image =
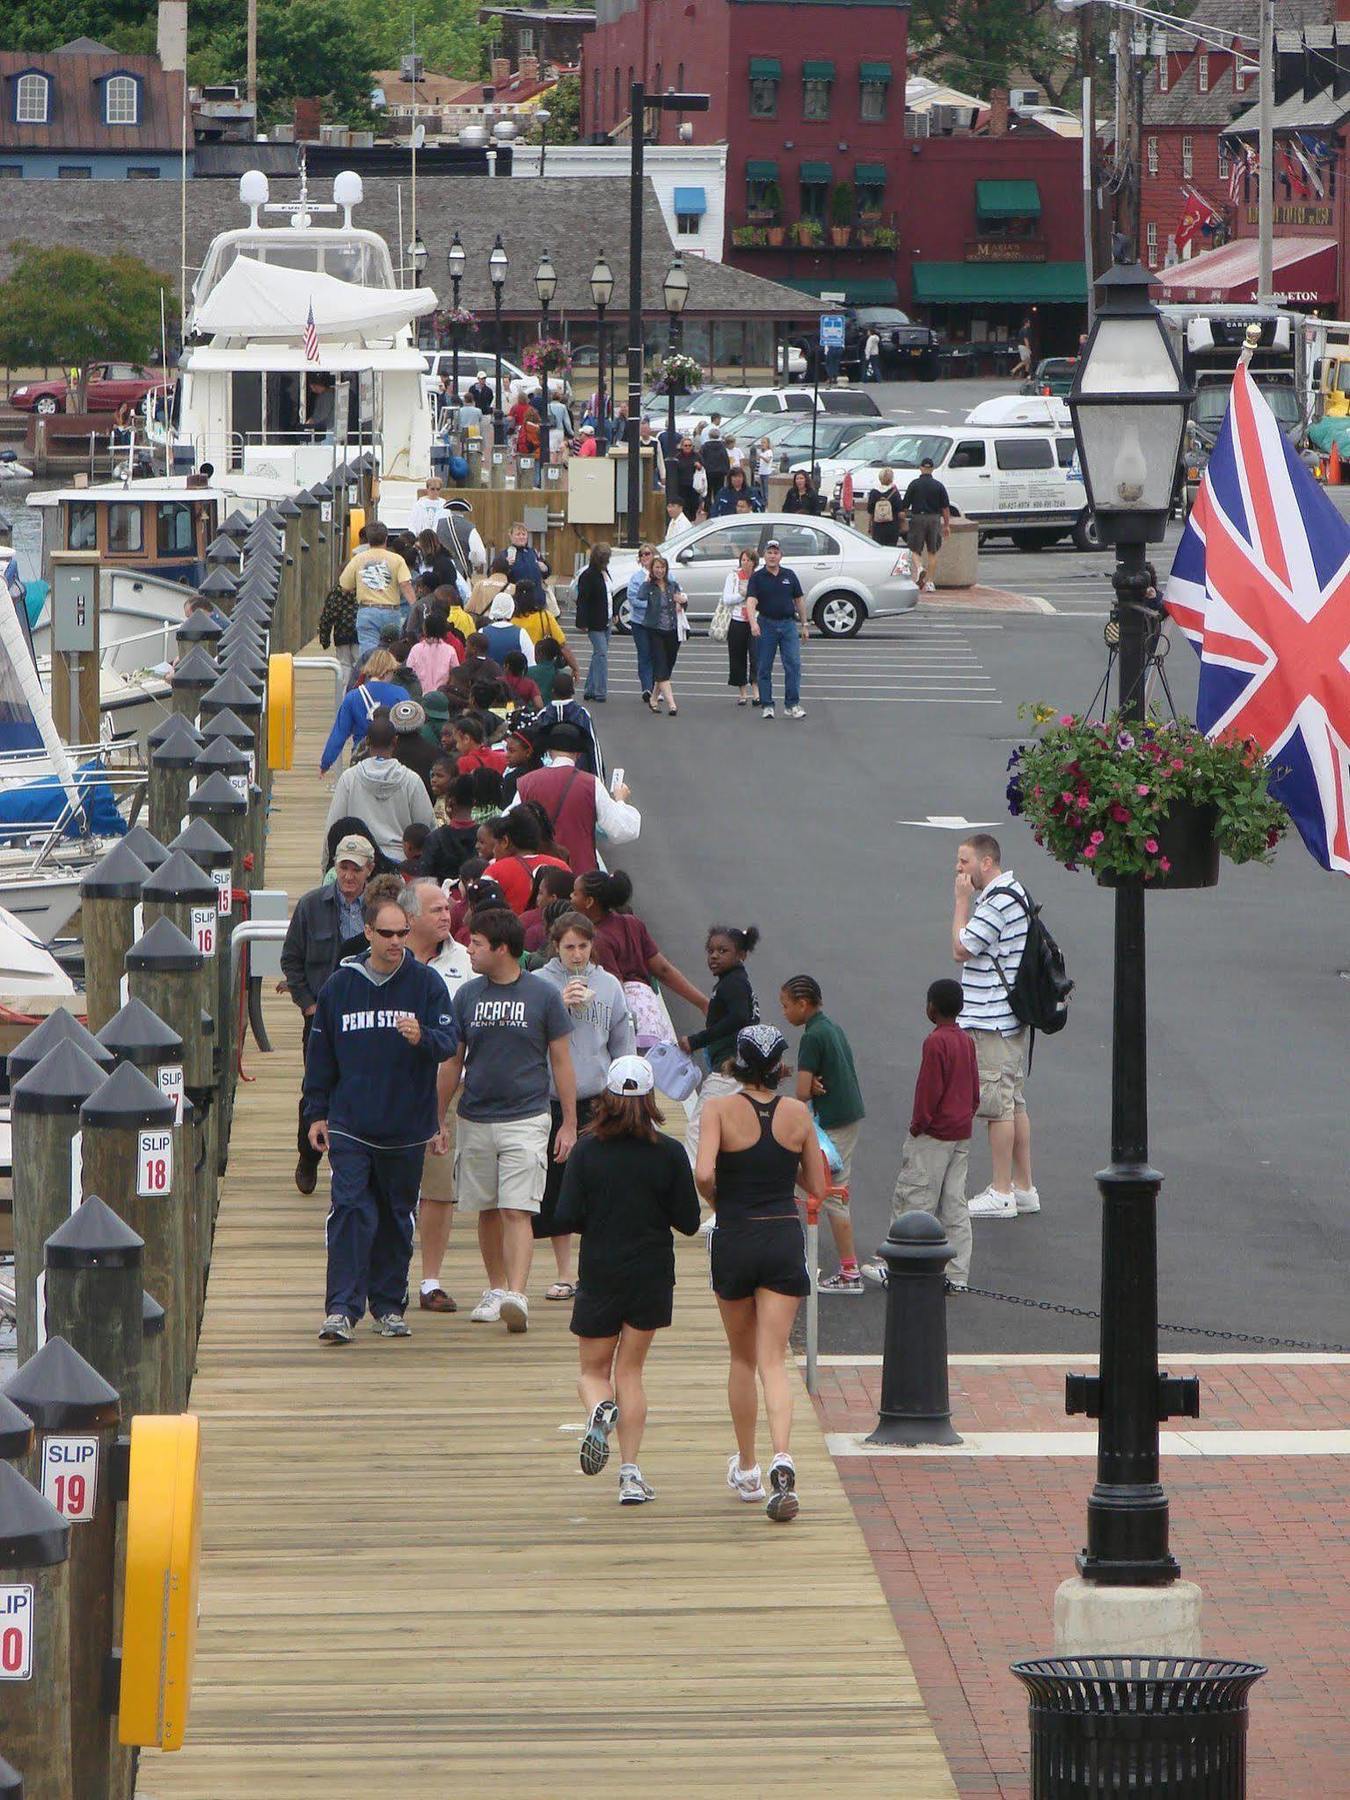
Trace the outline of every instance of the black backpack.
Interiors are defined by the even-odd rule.
[[[1015,888],[1001,889],[1026,912],[1028,923],[1027,938],[1013,982],[1009,985],[996,953],[993,958],[995,967],[1005,988],[1014,1018],[1034,1031],[1052,1035],[1062,1030],[1067,1022],[1068,998],[1075,984],[1067,974],[1064,956],[1041,916],[1041,907]]]

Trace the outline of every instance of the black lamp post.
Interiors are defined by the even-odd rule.
[[[541,150],[539,172],[540,177],[544,177],[546,170],[547,130],[552,114],[546,107],[537,107],[534,112],[533,117],[539,128],[540,134],[540,146]]]
[[[447,267],[452,286],[452,304],[455,317],[452,322],[452,392],[457,406],[461,400],[459,389],[459,354],[461,329],[458,317],[460,302],[460,286],[464,273],[466,261],[466,254],[457,229],[447,252]]]
[[[673,355],[681,340],[681,319],[689,294],[689,279],[681,258],[677,253],[666,275],[664,283],[664,296],[669,322],[669,351]],[[673,456],[675,436],[676,398],[673,384],[668,383],[667,456]]]
[[[405,253],[408,263],[412,270],[414,287],[420,287],[422,275],[427,261],[428,253],[419,231],[414,231]]]
[[[1097,1477],[1088,1506],[1087,1544],[1076,1560],[1083,1580],[1106,1586],[1164,1586],[1178,1579],[1179,1565],[1169,1549],[1169,1509],[1159,1477],[1159,1423],[1173,1416],[1198,1416],[1198,1381],[1160,1375],[1157,1350],[1157,1198],[1163,1178],[1148,1159],[1145,892],[1142,875],[1119,877],[1115,894],[1111,1165],[1096,1176],[1103,1201],[1100,1358],[1098,1376],[1069,1375],[1065,1409],[1098,1419]],[[1116,547],[1113,612],[1119,667],[1119,712],[1125,720],[1144,720],[1144,683],[1159,613],[1149,599],[1145,546],[1163,539],[1190,399],[1156,309],[1149,300],[1150,273],[1137,265],[1113,268],[1098,281],[1099,310],[1068,397],[1084,480],[1102,540]]]
[[[614,284],[613,274],[602,249],[590,275],[590,289],[598,317],[597,432],[600,443],[607,448],[608,440],[605,415],[605,312],[611,300]]]
[[[535,285],[541,312],[541,340],[547,339],[549,332],[549,309],[556,290],[557,276],[547,249],[545,249],[535,273]],[[549,373],[546,367],[542,372],[542,388],[544,403],[540,432],[540,486],[544,485],[544,472],[549,460],[549,439],[551,427],[551,397]]]
[[[493,441],[495,447],[502,448],[504,435],[504,423],[502,403],[502,306],[503,290],[508,268],[508,257],[498,232],[489,259],[489,272],[493,290],[495,374],[494,431]]]

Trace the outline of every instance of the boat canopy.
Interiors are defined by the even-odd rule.
[[[195,313],[194,326],[198,332],[220,338],[263,339],[302,342],[311,308],[319,343],[369,338],[388,338],[437,307],[436,295],[428,288],[394,290],[359,287],[326,274],[270,265],[249,257],[238,256]]]

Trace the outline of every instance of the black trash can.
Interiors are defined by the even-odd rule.
[[[1166,1796],[1168,1800],[1241,1800],[1246,1794],[1246,1743],[1249,1690],[1268,1671],[1256,1663],[1201,1657],[1065,1657],[1041,1658],[1014,1663],[1011,1670],[1030,1692],[1031,1800],[1085,1800],[1121,1796]]]

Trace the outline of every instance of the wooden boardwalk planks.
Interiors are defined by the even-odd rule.
[[[619,1509],[612,1471],[589,1481],[576,1470],[579,1407],[567,1308],[536,1300],[528,1336],[467,1322],[483,1280],[471,1232],[456,1227],[448,1275],[464,1310],[449,1317],[412,1313],[413,1339],[320,1347],[326,1178],[308,1200],[292,1186],[299,1018],[285,998],[268,998],[274,1057],[247,1057],[256,1085],[241,1086],[192,1405],[204,1420],[206,1506],[201,1633],[188,1746],[174,1757],[145,1754],[138,1791],[144,1800],[289,1800],[351,1791],[375,1800],[428,1800],[469,1790],[507,1797],[766,1791],[923,1799],[956,1792],[859,1532],[803,1394],[795,1446],[804,1511],[792,1526],[777,1529],[726,1489],[725,1353],[701,1244],[681,1245],[675,1323],[653,1350],[644,1470],[659,1494],[649,1507]],[[268,880],[296,896],[314,881],[327,789],[314,775],[329,712],[326,682],[304,676],[296,771],[277,780]],[[542,1296],[548,1250],[531,1285]]]

